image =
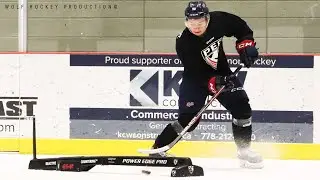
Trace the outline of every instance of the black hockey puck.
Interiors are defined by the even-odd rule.
[[[146,170],[142,170],[143,175],[144,174],[148,174],[147,175],[151,174],[151,171]]]

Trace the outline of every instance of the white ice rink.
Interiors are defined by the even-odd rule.
[[[96,166],[88,172],[64,172],[54,171],[32,170],[28,170],[28,166],[29,160],[33,157],[30,155],[6,154],[1,153],[0,156],[0,180],[25,180],[29,179],[36,180],[40,179],[43,180],[118,180],[157,180],[176,179],[169,176],[171,168],[151,168],[127,166]],[[260,170],[256,170],[242,169],[238,167],[238,161],[234,159],[198,159],[192,158],[193,164],[203,166],[205,176],[199,177],[191,177],[177,178],[179,179],[224,180],[280,180],[320,180],[320,161],[285,160],[265,160],[265,168]],[[144,169],[151,170],[152,174],[148,175],[140,173]],[[40,158],[45,156],[39,156]]]

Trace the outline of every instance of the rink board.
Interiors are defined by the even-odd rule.
[[[35,115],[37,120],[38,153],[43,154],[50,154],[121,155],[142,155],[137,153],[138,148],[149,148],[157,134],[161,132],[165,125],[177,116],[178,87],[181,80],[182,66],[175,54],[129,53],[76,53],[66,54],[36,53],[34,54],[1,54],[0,70],[0,84],[4,85],[0,90],[0,151],[10,151],[24,153],[31,153],[32,122],[24,119],[27,116]],[[320,112],[319,104],[315,103],[320,86],[316,77],[320,76],[319,56],[293,54],[285,55],[268,54],[261,57],[258,62],[249,70],[245,68],[238,74],[251,99],[254,119],[253,146],[267,158],[286,159],[320,159],[319,154],[320,138],[319,134],[320,126],[319,116]],[[209,107],[197,129],[183,138],[184,141],[178,144],[171,152],[179,156],[204,157],[235,157],[235,148],[232,135],[231,123],[232,119],[228,113],[219,103],[215,102]],[[229,58],[232,69],[236,67],[239,59],[232,54]],[[149,58],[154,61],[146,62],[137,61]]]
[[[40,154],[49,155],[90,155],[124,155],[143,156],[143,154],[138,153],[136,149],[144,148],[148,148],[152,145],[153,141],[133,140],[87,140],[75,139],[71,140],[45,139],[41,139],[37,141],[38,148],[37,152]],[[295,159],[308,160],[315,159],[320,160],[320,144],[297,144],[293,143],[289,144],[275,143],[253,143],[253,148],[260,152],[265,158],[276,159]],[[184,141],[178,144],[171,150],[169,152],[177,156],[213,158],[236,158],[236,151],[234,143],[230,142],[216,142]],[[32,139],[20,139],[20,148],[19,152],[22,154],[32,154]],[[10,149],[15,148],[15,144],[2,144],[10,141],[0,140],[0,144],[3,148],[3,145]]]

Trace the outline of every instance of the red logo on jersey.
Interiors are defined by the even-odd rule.
[[[209,66],[210,65],[213,69],[217,69],[218,61],[219,47],[222,40],[222,38],[221,38],[217,40],[208,45],[206,48],[201,51],[202,56],[203,58]]]

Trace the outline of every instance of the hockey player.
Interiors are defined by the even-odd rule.
[[[235,143],[237,147],[237,153],[242,167],[259,168],[263,168],[263,161],[261,155],[251,150],[250,146],[251,142],[252,128],[251,120],[252,112],[249,102],[249,99],[239,80],[232,74],[223,47],[222,37],[236,37],[236,42],[235,47],[240,56],[241,61],[248,69],[258,57],[258,51],[256,47],[253,36],[253,32],[244,20],[233,14],[220,11],[216,11],[210,12],[205,2],[201,1],[190,1],[185,10],[185,28],[182,33],[177,36],[176,41],[176,52],[184,67],[183,78],[179,91],[179,115],[177,120],[167,125],[162,132],[156,139],[153,148],[159,148],[167,145],[174,140],[183,129],[204,105],[207,96],[215,94],[221,86],[226,85],[227,89],[220,94],[217,99],[233,116],[232,129]],[[198,120],[188,132],[194,131],[199,122]]]

